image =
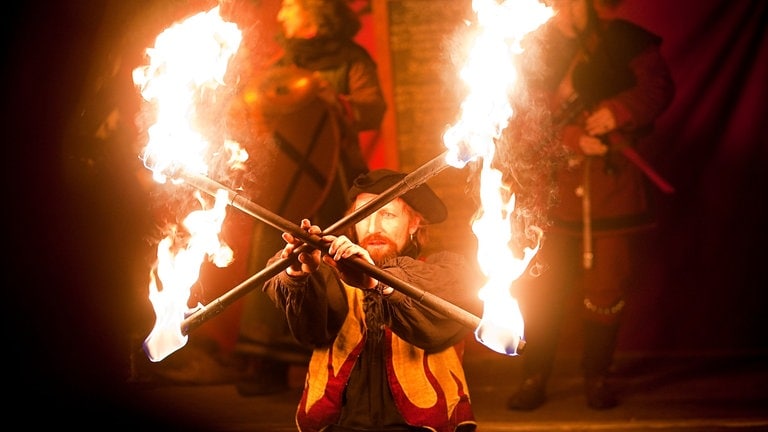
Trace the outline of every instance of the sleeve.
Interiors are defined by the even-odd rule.
[[[290,331],[294,338],[299,342],[313,347],[330,345],[344,322],[348,309],[348,305],[344,288],[335,271],[324,263],[316,271],[305,277],[292,277],[283,271],[265,283],[263,290],[285,314]]]
[[[617,121],[617,128],[627,130],[634,130],[650,126],[653,122],[669,105],[674,97],[675,89],[673,80],[669,69],[659,50],[658,46],[652,45],[630,61],[630,68],[635,76],[636,84],[632,87],[619,93],[615,96],[600,102],[597,106],[605,106],[612,110]]]
[[[382,268],[399,279],[445,300],[475,315],[483,309],[477,294],[476,283],[472,278],[473,272],[469,271],[467,264],[461,255],[448,252],[440,252],[423,261],[405,257],[399,257],[386,263]],[[395,290],[390,296],[386,297],[389,317],[389,324],[393,332],[405,340],[429,352],[440,351],[461,341],[472,329],[422,304],[417,300]]]
[[[379,81],[376,63],[366,54],[360,55],[350,66],[348,73],[348,80],[349,90],[348,94],[342,96],[342,103],[346,105],[354,126],[359,131],[379,129],[387,107]]]

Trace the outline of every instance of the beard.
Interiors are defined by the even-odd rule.
[[[385,262],[398,256],[399,252],[396,244],[388,238],[375,234],[362,239],[359,245],[366,249],[376,265],[379,266]]]

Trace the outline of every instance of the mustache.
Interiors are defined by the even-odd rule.
[[[388,238],[379,234],[373,234],[368,236],[361,240],[360,245],[366,247],[372,243],[383,243],[387,245],[392,247],[396,247],[395,242]]]
[[[376,265],[380,265],[390,259],[395,258],[398,254],[397,245],[390,239],[380,235],[374,234],[363,239],[360,243],[360,245],[368,250],[372,259]],[[367,247],[372,243],[376,242],[379,245],[372,251]],[[382,250],[381,246],[382,244],[386,245]]]

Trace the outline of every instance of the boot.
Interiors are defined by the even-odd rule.
[[[287,363],[270,359],[254,357],[246,359],[245,369],[243,376],[236,384],[236,388],[239,394],[246,397],[264,395],[275,394],[289,390],[288,375],[290,365]]]
[[[537,374],[530,377],[526,378],[518,389],[507,401],[507,408],[511,410],[530,411],[537,409],[546,402],[546,381],[543,375]]]
[[[618,324],[603,324],[589,321],[584,323],[584,347],[583,364],[585,376],[585,394],[588,407],[598,410],[603,410],[616,407],[619,403],[616,393],[609,383],[608,374],[612,362],[618,329]]]

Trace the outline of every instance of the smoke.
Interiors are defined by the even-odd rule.
[[[510,189],[509,193],[515,195],[515,213],[512,221],[517,238],[513,239],[520,246],[530,246],[530,242],[537,237],[528,227],[547,228],[551,222],[548,216],[549,209],[556,203],[558,192],[553,173],[556,166],[563,163],[567,156],[566,150],[556,138],[547,96],[536,85],[542,72],[546,70],[539,54],[539,47],[531,42],[519,57],[518,66],[521,78],[516,84],[517,88],[511,93],[515,97],[511,101],[513,112],[508,124],[496,145],[496,152],[493,166],[503,173],[504,182]]]

